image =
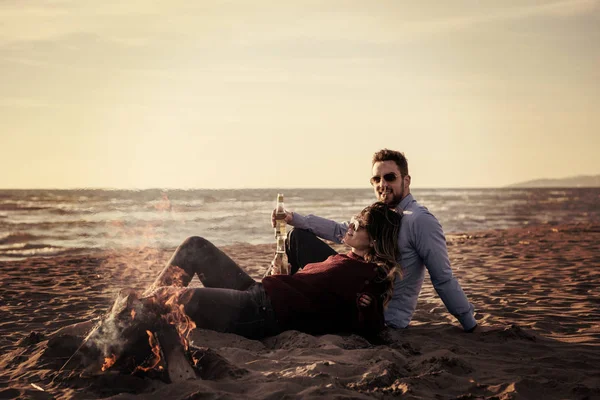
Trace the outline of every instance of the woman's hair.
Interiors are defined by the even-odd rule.
[[[398,213],[382,202],[377,202],[362,210],[358,217],[364,226],[370,238],[373,242],[373,246],[364,257],[366,261],[374,263],[378,266],[378,277],[381,281],[386,283],[386,290],[382,296],[385,307],[391,299],[393,288],[393,283],[397,276],[401,279],[401,268],[397,261],[398,255],[398,237],[401,223],[402,215]]]

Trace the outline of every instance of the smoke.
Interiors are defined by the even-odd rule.
[[[134,338],[130,335],[135,324],[141,324],[145,325],[149,322],[148,313],[144,308],[135,291],[131,290],[121,290],[118,295],[111,309],[87,338],[87,344],[100,352],[101,356],[106,357],[114,356],[119,357]]]
[[[169,265],[168,280],[157,279],[158,271],[155,266],[166,264],[164,249],[159,247],[164,230],[160,226],[170,221],[179,224],[186,224],[182,213],[177,212],[176,205],[170,201],[167,191],[162,191],[160,200],[144,198],[144,208],[148,212],[164,214],[163,218],[155,218],[145,223],[132,223],[118,218],[107,223],[110,227],[109,234],[115,241],[115,246],[108,246],[105,250],[106,256],[99,267],[99,273],[105,275],[103,280],[109,280],[112,287],[134,287],[134,289],[124,289],[119,291],[110,310],[88,336],[85,341],[87,353],[93,360],[109,359],[114,360],[110,365],[123,356],[130,357],[133,347],[140,348],[143,343],[146,350],[154,350],[152,344],[148,344],[148,337],[169,325],[174,327],[179,335],[184,349],[188,348],[187,338],[191,330],[195,328],[195,324],[186,314],[179,300],[182,287],[187,285],[191,279],[182,269]],[[158,281],[170,287],[155,288],[151,284]],[[140,211],[140,219],[145,216]]]

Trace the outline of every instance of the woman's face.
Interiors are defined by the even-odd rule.
[[[365,226],[363,217],[356,216],[351,219],[348,230],[344,238],[344,243],[349,246],[353,248],[358,250],[365,251],[369,249],[371,241]]]

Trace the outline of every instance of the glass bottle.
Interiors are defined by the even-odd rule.
[[[283,194],[277,194],[277,200],[275,218],[275,228],[276,250],[276,259],[274,265],[274,269],[273,273],[285,274],[289,274],[288,267],[287,258],[285,250],[286,230],[286,223],[285,219],[286,215],[284,204]]]

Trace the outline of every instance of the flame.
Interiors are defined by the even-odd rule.
[[[137,366],[133,373],[139,370],[142,371],[147,372],[157,367],[160,371],[163,367],[158,365],[161,360],[161,355],[160,357],[161,352],[159,342],[155,336],[152,332],[147,330],[146,332],[149,337],[149,344],[152,350],[153,355],[154,355],[153,359],[150,363],[151,365],[147,367]]]
[[[183,269],[177,266],[173,265],[169,267],[168,273],[170,280],[169,286],[180,287],[185,287],[191,280],[190,275]]]
[[[112,353],[110,357],[105,357],[104,362],[104,363],[101,370],[104,372],[113,366],[117,359],[116,355]]]
[[[181,343],[186,352],[189,348],[189,342],[187,339],[191,331],[196,328],[196,324],[194,322],[185,312],[184,305],[177,302],[179,293],[174,293],[165,301],[165,305],[172,311],[162,316],[167,323],[175,326],[180,338]]]
[[[132,309],[131,312],[131,317],[133,321],[135,318],[136,313],[135,309]]]
[[[192,354],[191,358],[194,366],[197,367],[199,363],[204,356],[203,354],[200,358],[197,358],[195,353],[193,354]]]

